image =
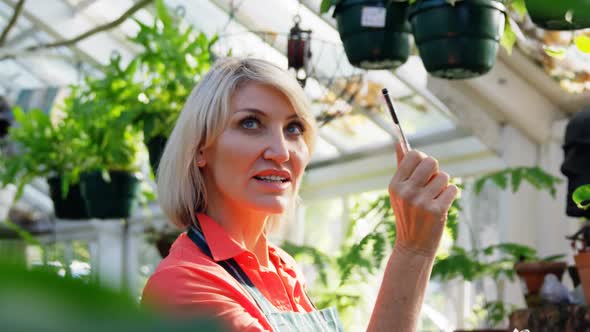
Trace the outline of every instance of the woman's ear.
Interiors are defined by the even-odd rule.
[[[196,163],[197,167],[201,168],[205,166],[206,164],[206,162],[203,151],[201,150],[200,149],[196,158]]]

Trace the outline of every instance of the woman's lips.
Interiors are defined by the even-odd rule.
[[[279,192],[284,191],[290,187],[291,183],[290,181],[270,181],[259,179],[255,177],[255,178],[252,179],[259,185],[267,190],[275,192]]]

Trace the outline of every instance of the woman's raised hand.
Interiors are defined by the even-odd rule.
[[[415,254],[427,256],[434,256],[439,244],[447,217],[447,213],[459,189],[454,185],[449,183],[450,178],[448,174],[439,170],[437,160],[421,152],[413,150],[404,155],[400,145],[396,143],[396,150],[398,168],[389,185],[389,192],[391,205],[395,213],[397,234],[395,248],[410,251]]]

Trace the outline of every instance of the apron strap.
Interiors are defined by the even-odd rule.
[[[254,285],[251,280],[233,258],[216,262],[222,267],[239,282],[252,297],[267,317],[271,314],[278,312],[278,311]],[[188,237],[208,256],[213,259],[210,249],[202,232],[193,226],[190,226],[187,232]]]

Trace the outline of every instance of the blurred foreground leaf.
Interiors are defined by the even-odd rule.
[[[59,277],[48,270],[40,269],[30,271],[16,265],[0,262],[0,322],[2,332],[22,331],[67,332],[72,331],[108,332],[155,331],[223,331],[214,322],[202,320],[171,321],[140,310],[137,303],[127,296],[92,284],[86,284],[79,280]]]

